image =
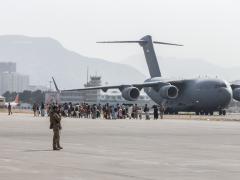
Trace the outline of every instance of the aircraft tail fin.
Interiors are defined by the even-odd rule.
[[[52,76],[52,79],[56,90],[59,94],[61,92],[58,87],[54,78]]]
[[[14,101],[15,103],[19,104],[19,94],[17,94]]]
[[[150,75],[152,78],[155,77],[161,77],[161,73],[157,59],[156,55],[154,50],[153,43],[158,44],[167,45],[182,46],[184,45],[169,43],[156,41],[152,41],[152,37],[150,35],[146,35],[148,36],[145,36],[139,40],[135,41],[106,41],[96,42],[99,43],[138,43],[143,49],[145,57],[148,67]]]

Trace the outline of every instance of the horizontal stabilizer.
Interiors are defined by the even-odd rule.
[[[142,44],[143,42],[143,44],[148,42],[149,41],[142,40],[139,40],[135,41],[100,41],[95,43],[137,43]],[[167,42],[153,41],[154,44],[169,45],[180,46],[184,46],[182,44],[168,43]]]
[[[180,44],[167,43],[165,42],[153,41],[154,44],[160,44],[165,45],[169,45],[180,46],[184,46]]]
[[[105,41],[95,42],[98,43],[143,43],[148,41],[140,40],[136,40],[138,41]]]

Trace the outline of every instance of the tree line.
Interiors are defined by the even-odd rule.
[[[3,95],[6,99],[6,102],[10,102],[15,100],[15,96],[16,97],[18,93],[19,95],[19,99],[21,103],[28,103],[33,105],[35,103],[41,104],[40,103],[45,101],[45,93],[40,90],[32,91],[26,90],[24,91],[19,93],[15,92],[10,92],[8,91],[3,94]]]

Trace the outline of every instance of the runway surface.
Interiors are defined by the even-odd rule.
[[[39,180],[45,179],[58,180],[97,180],[101,179],[108,180],[157,180],[161,179],[168,180],[177,180],[181,179],[188,180],[216,179],[220,180],[233,179],[240,180],[240,121],[214,121],[192,120],[181,118],[178,120],[177,116],[167,116],[165,120],[150,121],[142,120],[105,120],[77,119],[63,118],[63,130],[61,133],[61,139],[64,149],[60,151],[52,151],[51,143],[52,139],[52,132],[49,128],[49,122],[48,118],[35,118],[28,114],[16,114],[10,116],[0,113],[0,180],[26,180],[30,179]],[[239,116],[235,116],[234,120]]]

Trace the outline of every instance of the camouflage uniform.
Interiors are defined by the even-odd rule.
[[[61,117],[57,112],[56,107],[55,109],[54,107],[52,112],[50,112],[50,129],[53,129],[53,150],[59,150],[63,148],[60,145],[60,130],[62,129],[61,124]]]

